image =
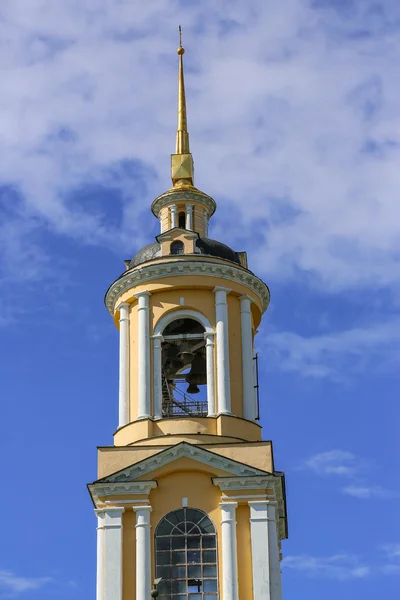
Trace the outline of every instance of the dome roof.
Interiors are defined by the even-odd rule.
[[[241,264],[238,254],[228,246],[218,241],[207,238],[198,238],[195,243],[198,252],[205,255],[217,257],[234,262],[237,264]],[[161,257],[161,244],[156,241],[142,248],[131,260],[128,268],[132,268],[138,265],[156,258]]]
[[[238,264],[241,264],[238,254],[232,249],[228,246],[218,241],[208,238],[199,238],[196,242],[196,246],[201,254],[212,256],[229,260]]]

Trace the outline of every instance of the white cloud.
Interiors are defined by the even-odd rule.
[[[54,580],[49,577],[25,577],[19,576],[10,571],[4,570],[0,570],[0,592],[4,592],[15,595],[32,590],[40,589]]]
[[[368,326],[307,337],[291,332],[273,332],[265,336],[266,347],[277,365],[284,370],[296,372],[308,377],[319,378],[328,378],[338,381],[346,381],[350,373],[359,371],[397,368],[400,362],[399,344],[400,340],[400,319],[394,318],[385,322],[372,324]]]
[[[372,486],[365,485],[361,485],[353,484],[355,485],[350,485],[343,488],[342,491],[345,495],[349,495],[358,498],[362,499],[379,498],[396,498],[400,495],[393,491],[383,487],[374,485]]]
[[[310,577],[316,577],[334,579],[341,581],[352,579],[363,579],[371,574],[371,569],[369,565],[364,564],[355,556],[347,554],[338,554],[333,556],[323,557],[319,557],[307,555],[294,555],[285,557],[282,563],[283,568],[292,569]]]
[[[345,19],[335,8],[308,1],[290,0],[284,3],[225,1],[181,4],[158,0],[133,6],[129,0],[67,0],[45,4],[42,0],[2,1],[0,55],[2,90],[0,101],[1,184],[14,186],[21,194],[25,216],[37,227],[46,226],[85,242],[104,244],[117,249],[146,242],[136,211],[150,205],[151,198],[168,186],[168,155],[173,149],[176,97],[176,24],[183,18],[191,138],[195,157],[198,186],[217,198],[223,220],[213,230],[231,244],[254,239],[251,267],[261,273],[290,278],[297,269],[315,274],[328,290],[367,284],[398,285],[397,255],[399,250],[398,217],[400,118],[397,71],[400,43],[393,26],[399,13],[398,2],[390,0],[376,7],[376,2],[348,3]],[[72,200],[71,191],[89,183],[120,190],[121,222],[111,224],[108,207],[94,208]],[[131,158],[135,162],[139,180],[121,172],[116,178],[112,170]],[[315,374],[324,370],[324,366],[313,366]]]
[[[341,450],[333,450],[325,452],[319,453],[312,456],[303,462],[303,468],[308,469],[319,475],[353,476],[360,470],[361,464],[355,455],[349,452]]]

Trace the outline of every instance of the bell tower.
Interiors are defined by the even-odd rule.
[[[263,441],[259,415],[253,341],[256,330],[269,303],[269,287],[248,269],[246,252],[236,252],[224,244],[208,237],[208,222],[217,208],[214,199],[194,186],[194,167],[189,145],[183,63],[184,48],[179,43],[178,118],[175,153],[171,157],[172,187],[154,200],[151,209],[160,224],[159,236],[125,263],[126,271],[111,284],[104,300],[119,332],[119,416],[113,446],[98,448],[98,479],[88,486],[97,514],[97,600],[203,600],[281,600],[280,547],[287,534],[284,474],[275,470],[271,441]]]

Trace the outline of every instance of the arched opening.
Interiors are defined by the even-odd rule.
[[[217,542],[215,528],[208,516],[202,511],[192,508],[183,508],[171,512],[161,519],[156,529],[155,538],[156,578],[161,578],[158,588],[160,600],[218,600],[217,563]]]
[[[186,215],[184,211],[180,211],[178,215],[178,224],[179,228],[181,228],[185,229],[186,227]]]
[[[178,318],[167,324],[162,333],[163,339],[162,346],[162,417],[207,416],[208,412],[207,401],[207,373],[205,329],[200,322],[192,318]]]
[[[170,246],[170,253],[173,255],[183,254],[184,252],[184,245],[182,241],[178,240],[173,242],[172,242]]]

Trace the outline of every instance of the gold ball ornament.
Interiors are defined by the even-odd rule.
[[[181,45],[177,50],[177,54],[179,55],[183,55],[185,52],[184,48]]]

